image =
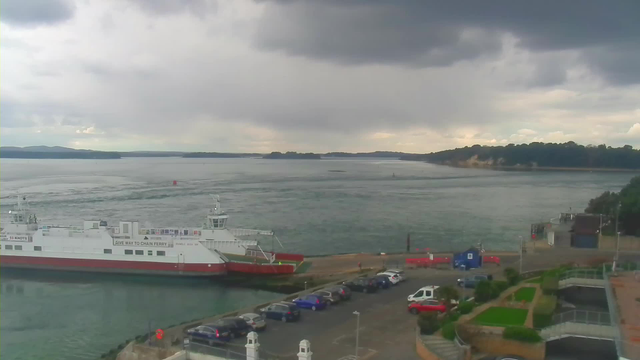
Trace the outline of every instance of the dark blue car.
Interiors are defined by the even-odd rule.
[[[205,324],[189,330],[187,332],[188,336],[191,341],[195,341],[204,342],[211,346],[215,344],[220,344],[225,343],[230,341],[230,332],[229,328],[225,326],[221,326],[214,324]]]
[[[280,320],[284,322],[296,321],[300,319],[300,311],[296,304],[292,303],[274,303],[264,308],[260,309],[259,313],[265,317],[271,319]]]
[[[310,309],[314,311],[318,310],[322,310],[326,308],[329,302],[320,295],[308,294],[310,295],[305,295],[295,299],[293,301],[298,307],[303,308]]]
[[[376,282],[377,286],[380,288],[386,289],[390,287],[391,285],[391,281],[390,281],[388,276],[384,275],[378,275],[373,277],[373,278]]]

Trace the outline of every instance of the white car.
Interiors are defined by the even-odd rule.
[[[384,272],[376,274],[379,275],[387,276],[392,285],[394,285],[398,284],[401,280],[399,275],[394,273],[388,272]]]
[[[247,313],[239,316],[239,317],[247,322],[247,324],[251,326],[256,331],[265,329],[267,325],[265,320],[261,315],[253,313]]]
[[[389,273],[397,274],[401,282],[406,280],[406,276],[404,271],[395,269],[388,269],[384,272]]]
[[[439,286],[426,286],[419,289],[413,294],[409,295],[407,299],[410,302],[420,302],[426,300],[439,300],[438,291]],[[458,300],[451,300],[451,304],[458,304]]]

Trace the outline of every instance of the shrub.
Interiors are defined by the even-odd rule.
[[[511,286],[515,285],[520,282],[521,278],[519,272],[513,268],[507,268],[503,271],[505,278],[506,278],[509,285]]]
[[[442,336],[447,339],[450,340],[454,340],[456,335],[455,332],[455,327],[454,323],[450,322],[443,325],[442,330]]]
[[[524,327],[516,326],[511,326],[513,327],[508,327],[504,329],[503,334],[503,338],[506,339],[520,341],[522,342],[535,343],[542,341],[542,339],[536,330]]]
[[[543,292],[544,295],[555,295],[558,289],[558,278],[554,276],[545,276],[541,284],[541,288]]]
[[[556,308],[557,302],[557,296],[543,295],[538,301],[536,305],[533,310],[533,326],[536,328],[540,328],[552,325],[552,320],[553,314]]]
[[[457,308],[461,315],[462,314],[466,314],[470,313],[473,309],[475,305],[472,301],[464,301],[459,304]]]
[[[492,299],[494,299],[498,297],[501,293],[509,287],[509,286],[508,282],[504,281],[494,281],[491,283],[492,291]]]
[[[445,306],[447,307],[447,311],[449,311],[451,307],[451,300],[456,300],[460,297],[459,296],[458,290],[451,286],[443,286],[437,289],[437,291],[438,296],[443,300],[444,300]]]
[[[488,301],[492,299],[492,287],[491,282],[484,280],[485,281],[481,281],[477,284],[474,292],[475,300],[479,302],[484,302]]]
[[[442,326],[443,324],[450,323],[457,321],[459,319],[460,315],[461,314],[456,311],[452,311],[441,317],[440,318],[440,325]]]
[[[423,312],[419,314],[417,322],[422,334],[431,335],[439,329],[439,323],[437,315],[435,312]]]

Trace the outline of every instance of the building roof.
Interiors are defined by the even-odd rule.
[[[598,234],[599,232],[601,220],[600,215],[595,215],[581,214],[577,215],[572,229],[574,233],[584,235],[589,235]]]
[[[456,253],[456,255],[465,253],[472,252],[480,253],[480,249],[474,246],[473,246],[468,249],[467,250]]]

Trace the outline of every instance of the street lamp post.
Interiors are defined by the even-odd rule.
[[[615,273],[618,260],[619,256],[619,243],[620,233],[618,230],[618,220],[621,204],[620,201],[617,205],[616,210],[616,215],[615,230],[617,238],[616,245],[616,250],[613,265],[613,269],[611,270]]]
[[[356,336],[355,359],[357,360],[358,358],[359,339],[359,324],[360,314],[358,311],[354,311],[353,314],[357,316]]]
[[[520,274],[522,274],[523,258],[523,236],[519,236],[520,240],[520,255],[519,270]]]

